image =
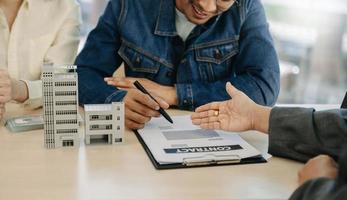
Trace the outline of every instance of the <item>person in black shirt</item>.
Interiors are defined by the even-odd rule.
[[[228,83],[226,88],[228,93],[232,99],[227,101],[210,103],[198,108],[192,116],[192,120],[194,124],[206,129],[220,129],[230,131],[240,131],[255,130],[269,134],[269,153],[273,155],[293,159],[303,162],[307,162],[305,166],[299,173],[299,182],[302,184],[293,194],[290,199],[294,200],[299,199],[327,199],[331,200],[347,198],[347,149],[343,150],[347,145],[347,109],[341,109],[322,111],[316,111],[311,108],[284,108],[276,107],[272,108],[259,105],[255,103],[243,93]],[[340,164],[335,163],[338,159]]]

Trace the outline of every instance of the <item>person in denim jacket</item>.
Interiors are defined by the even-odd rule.
[[[279,67],[278,60],[269,31],[263,7],[259,0],[111,0],[96,27],[89,35],[85,46],[76,61],[79,77],[79,99],[81,104],[102,103],[109,103],[122,100],[125,104],[126,127],[133,129],[139,129],[153,117],[158,117],[159,106],[165,108],[172,106],[187,110],[193,110],[197,107],[210,102],[231,99],[223,89],[228,80],[257,103],[263,105],[273,105],[276,101],[279,91]],[[136,79],[158,99],[157,103],[144,94],[134,88],[133,83]],[[114,78],[113,74],[124,61],[126,78]]]

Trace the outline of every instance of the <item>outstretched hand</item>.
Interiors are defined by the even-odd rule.
[[[193,113],[191,117],[193,124],[198,125],[202,128],[207,129],[219,129],[229,131],[245,131],[249,130],[258,129],[263,132],[267,132],[268,120],[264,122],[266,126],[262,128],[256,124],[257,120],[261,113],[262,117],[269,117],[270,109],[258,105],[254,102],[246,95],[242,92],[235,88],[231,83],[227,83],[226,88],[227,93],[231,96],[231,100],[220,102],[215,102],[204,105],[196,109],[195,113]],[[261,120],[259,123],[263,123]]]

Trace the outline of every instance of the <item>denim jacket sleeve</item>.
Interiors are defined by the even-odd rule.
[[[85,46],[79,55],[76,60],[76,65],[78,66],[79,88],[79,100],[81,104],[92,103],[109,103],[115,101],[121,101],[126,94],[126,91],[120,90],[114,87],[109,86],[104,82],[103,78],[112,76],[115,70],[121,65],[122,61],[117,52],[120,47],[120,36],[117,27],[121,20],[122,10],[122,0],[114,0],[109,2],[104,13],[100,18],[96,27],[89,35]],[[120,16],[115,16],[114,13],[120,13]]]
[[[233,68],[233,72],[227,78],[213,82],[195,82],[187,84],[176,84],[177,90],[179,107],[191,110],[206,103],[216,101],[222,101],[230,98],[225,90],[225,85],[229,80],[234,86],[242,91],[257,103],[263,105],[273,105],[277,99],[279,91],[279,81],[280,79],[278,59],[269,30],[264,10],[259,0],[241,0],[240,3],[246,5],[240,5],[240,14],[245,16],[240,32],[239,51]]]

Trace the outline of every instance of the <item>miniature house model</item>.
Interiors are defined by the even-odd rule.
[[[43,68],[42,77],[43,99],[44,133],[44,142],[46,148],[53,148],[71,146],[79,146],[79,134],[78,130],[79,126],[78,121],[78,79],[76,70],[76,66],[53,67],[52,65],[45,65]]]
[[[123,138],[124,128],[124,102],[115,102],[111,104],[95,104],[85,105],[85,143],[87,144],[104,142],[105,143],[112,144],[122,142]]]

